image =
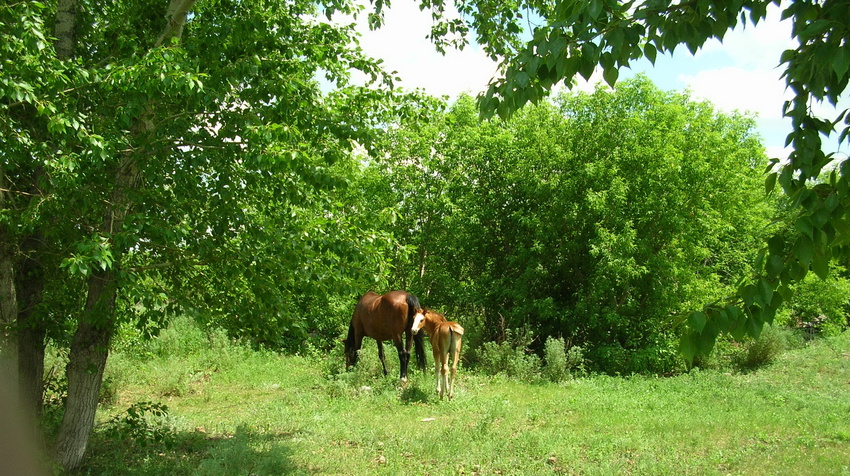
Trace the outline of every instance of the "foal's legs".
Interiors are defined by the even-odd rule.
[[[453,355],[453,360],[450,372],[451,372],[449,384],[449,399],[451,400],[453,397],[453,392],[459,357],[461,346],[461,341],[458,339],[453,347],[450,351]],[[451,357],[452,355],[447,355],[447,360]]]
[[[450,355],[445,351],[441,353],[441,372],[442,388],[440,392],[440,396],[441,400],[442,400],[446,392],[449,392],[449,397],[451,400],[451,390],[449,386],[449,381],[448,377],[449,371],[449,361]]]
[[[436,391],[442,398],[441,385],[441,374],[442,364],[438,348],[434,346],[434,342],[432,339],[432,351],[434,359],[435,365]]]

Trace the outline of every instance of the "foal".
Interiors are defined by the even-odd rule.
[[[447,322],[443,315],[431,310],[424,310],[423,313],[419,313],[414,317],[412,331],[415,335],[420,329],[424,329],[429,334],[435,363],[436,383],[436,390],[442,400],[447,390],[449,399],[453,398],[454,383],[464,330],[457,322]],[[449,377],[449,362],[452,358],[452,364]]]

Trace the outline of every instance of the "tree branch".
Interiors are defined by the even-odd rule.
[[[154,46],[158,47],[168,43],[173,39],[181,37],[183,28],[187,20],[189,12],[197,0],[171,0],[167,13],[168,22],[164,30]]]
[[[63,60],[68,60],[73,56],[75,44],[76,24],[76,14],[77,0],[59,0],[57,6],[56,21],[54,29],[54,34],[56,39],[55,48],[58,59]]]

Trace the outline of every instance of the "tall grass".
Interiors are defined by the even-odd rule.
[[[357,369],[345,371],[340,349],[326,355],[295,357],[255,351],[217,335],[197,331],[187,320],[131,356],[120,350],[110,361],[107,371],[117,390],[113,405],[104,405],[83,474],[203,474],[208,475],[323,474],[850,474],[850,430],[847,424],[850,396],[850,333],[780,354],[771,365],[746,373],[717,370],[698,370],[671,378],[577,376],[555,383],[538,378],[528,382],[502,374],[491,376],[460,369],[454,401],[441,401],[434,393],[433,367],[424,373],[414,370],[406,387],[399,386],[396,352],[387,352],[388,377],[383,376],[373,340],[366,340]],[[156,436],[143,444],[139,432],[119,431],[123,421]],[[144,414],[145,402],[163,406],[164,415]],[[135,404],[138,418],[126,420]]]

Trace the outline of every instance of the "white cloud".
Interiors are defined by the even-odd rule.
[[[781,21],[781,9],[772,4],[768,8],[767,17],[757,25],[747,23],[739,26],[725,35],[722,43],[717,40],[709,40],[695,56],[697,59],[717,53],[725,54],[734,66],[749,69],[760,69],[765,70],[772,69],[778,66],[780,57],[784,50],[796,48],[796,42],[791,38],[792,25],[790,20]]]
[[[782,117],[782,107],[785,100],[791,99],[792,95],[787,89],[784,81],[780,77],[780,72],[774,69],[766,70],[750,70],[737,67],[725,67],[716,69],[705,70],[693,75],[680,75],[679,79],[686,85],[694,97],[705,99],[710,101],[720,109],[729,112],[737,110],[743,112],[747,111],[756,113],[760,119],[776,119]]]
[[[463,92],[477,93],[484,90],[497,71],[497,64],[488,58],[480,48],[470,45],[461,51],[449,50],[445,56],[437,52],[433,44],[427,39],[432,23],[430,12],[420,10],[415,2],[393,2],[393,6],[385,11],[385,25],[377,31],[368,31],[364,24],[361,30],[363,34],[361,45],[365,52],[375,58],[383,59],[387,70],[397,71],[402,80],[400,86],[409,89],[422,88],[432,95],[456,97]]]
[[[783,103],[792,97],[786,89],[779,60],[783,51],[796,46],[791,36],[790,21],[780,21],[780,7],[770,6],[767,19],[757,25],[747,24],[727,33],[723,42],[709,41],[692,57],[684,47],[676,49],[676,55],[660,57],[653,68],[648,61],[635,63],[633,71],[621,71],[621,79],[642,71],[661,87],[667,89],[688,88],[694,97],[708,100],[724,111],[748,111],[757,114],[758,129],[770,151],[777,156],[784,156],[783,148],[785,135],[791,130],[788,120],[781,118]],[[383,59],[387,70],[396,71],[402,80],[399,85],[407,89],[421,88],[433,95],[455,97],[464,92],[475,94],[484,90],[498,71],[496,63],[491,60],[474,44],[461,51],[449,50],[445,56],[438,53],[427,38],[432,24],[430,12],[420,11],[416,2],[393,2],[392,7],[385,10],[386,22],[380,30],[370,32],[365,25],[365,15],[361,15],[361,45],[368,55]],[[590,91],[601,79],[597,71],[588,83],[581,79],[574,90]],[[834,109],[815,104],[815,110],[833,117]]]

